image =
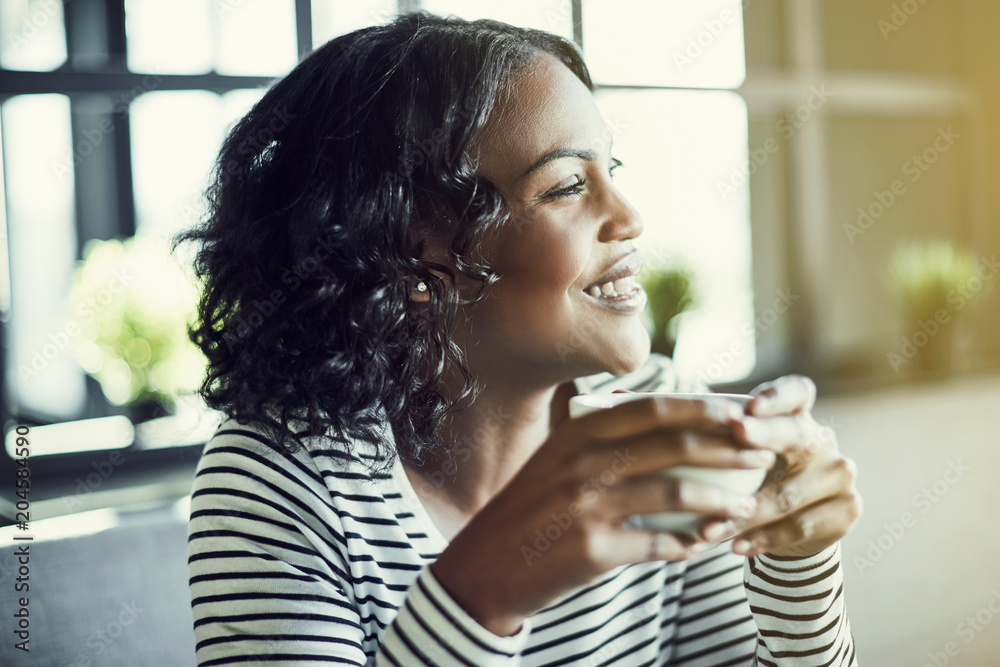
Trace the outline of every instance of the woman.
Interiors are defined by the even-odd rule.
[[[747,413],[700,401],[642,399],[574,420],[567,419],[568,397],[589,390],[684,391],[665,357],[654,355],[639,316],[646,298],[634,279],[642,264],[632,240],[642,232],[642,220],[614,187],[610,136],[591,96],[590,76],[575,47],[559,37],[490,21],[468,22],[416,14],[332,40],[274,86],[230,134],[219,158],[209,221],[185,238],[203,243],[197,264],[207,285],[193,337],[211,361],[203,395],[230,416],[206,447],[197,473],[190,524],[190,577],[199,664],[512,665],[516,664],[855,665],[854,648],[844,604],[838,542],[860,514],[852,464],[808,414],[816,391],[803,377],[784,378],[757,390]],[[770,469],[769,479],[755,497],[655,474],[677,465]],[[697,538],[645,530],[633,517],[662,511],[692,511],[705,515]]]

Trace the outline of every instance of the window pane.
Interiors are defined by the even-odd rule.
[[[7,379],[19,406],[58,419],[73,419],[85,404],[84,377],[74,358],[72,348],[87,320],[93,318],[89,311],[69,313],[67,300],[76,253],[76,237],[74,221],[74,161],[84,156],[87,145],[82,142],[78,151],[71,151],[69,100],[62,95],[31,95],[12,97],[2,106],[4,159],[9,168],[5,172],[12,276],[12,343],[11,372]]]
[[[130,71],[187,74],[206,73],[212,69],[214,63],[212,22],[215,3],[201,0],[126,0],[127,65]]]
[[[2,38],[0,45],[0,67],[13,70],[50,71],[64,64],[67,56],[62,0],[3,0],[0,4],[0,23]]]
[[[435,13],[445,15],[453,14],[466,19],[492,18],[519,26],[535,28],[555,33],[571,39],[573,35],[572,22],[572,4],[570,0],[515,0],[499,3],[494,0],[424,0],[421,4],[422,8]]]
[[[331,39],[362,27],[386,23],[396,15],[398,6],[397,0],[354,0],[350,2],[335,0],[312,0],[313,44],[317,48]]]
[[[615,138],[613,154],[625,163],[615,176],[618,187],[643,217],[646,226],[635,244],[642,250],[647,269],[671,268],[679,259],[693,271],[699,300],[696,308],[683,316],[674,357],[680,372],[708,383],[742,379],[750,373],[755,362],[751,270],[751,249],[748,190],[745,185],[723,193],[719,186],[737,165],[745,165],[748,159],[747,112],[744,100],[734,93],[718,91],[603,91],[597,93],[597,102]]]
[[[266,91],[262,89],[246,89],[230,91],[222,95],[222,121],[224,134],[228,134],[234,124],[247,114],[250,110],[261,98]]]
[[[745,79],[742,3],[732,0],[704,0],[694,3],[684,0],[622,0],[612,3],[605,0],[583,0],[583,41],[585,53],[595,82],[608,84],[665,86],[707,88],[737,88]]]
[[[213,163],[222,141],[222,102],[219,95],[205,91],[150,92],[139,97],[132,103],[130,111],[135,201],[137,217],[137,231],[167,237],[195,223],[204,211],[203,195]]]
[[[219,31],[218,36],[219,41],[215,69],[220,73],[232,75],[259,75],[274,76],[283,75],[292,69],[297,62],[297,50],[294,0],[220,0],[212,3],[216,11]]]

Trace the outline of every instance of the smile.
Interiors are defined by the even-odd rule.
[[[635,276],[628,276],[599,285],[592,286],[586,291],[589,295],[595,298],[611,298],[634,293],[637,289],[641,289]]]
[[[597,286],[593,286],[584,292],[594,303],[602,307],[627,314],[635,314],[640,312],[645,308],[647,300],[646,292],[633,276]]]

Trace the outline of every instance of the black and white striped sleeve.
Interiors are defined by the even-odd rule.
[[[731,552],[727,542],[706,552],[687,566],[669,664],[690,667],[749,667],[756,664],[765,667],[857,667],[856,656],[844,602],[839,543],[811,557],[800,559],[782,559],[766,556],[744,558]]]
[[[363,628],[372,626],[372,618],[359,612],[348,560],[359,557],[345,551],[346,537],[321,476],[305,457],[267,455],[266,449],[241,445],[238,436],[224,436],[209,445],[199,467],[193,492],[189,528],[189,572],[198,666],[241,665],[295,667],[314,664],[387,665],[437,664],[442,665],[509,665],[526,642],[531,629],[527,621],[516,636],[500,637],[480,626],[448,596],[425,566],[410,586],[400,608],[378,599],[375,622],[383,637],[369,636]]]
[[[786,559],[763,555],[745,559],[744,580],[751,610],[759,630],[756,653],[758,664],[769,667],[856,667],[857,659],[845,603],[839,541],[816,555],[802,559]]]

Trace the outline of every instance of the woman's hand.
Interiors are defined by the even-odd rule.
[[[591,582],[616,566],[646,561],[688,559],[700,553],[706,544],[689,537],[623,526],[630,515],[675,511],[700,513],[728,520],[747,519],[757,510],[753,496],[731,493],[712,485],[662,475],[663,470],[682,465],[728,468],[767,468],[774,464],[777,456],[768,449],[739,443],[733,432],[744,413],[738,404],[724,399],[705,401],[650,396],[560,422],[541,446],[510,481],[462,529],[431,567],[442,585],[483,626],[500,635],[514,634],[522,620],[574,589]]]
[[[816,397],[815,385],[807,377],[792,375],[764,384],[751,392],[754,398],[745,409],[749,416],[740,421],[735,428],[736,437],[746,445],[771,449],[779,455],[777,466],[771,469],[756,496],[759,508],[755,516],[748,520],[711,521],[702,526],[701,533],[706,540],[718,541],[734,535],[733,551],[747,555],[766,554],[779,557],[800,558],[816,554],[836,542],[848,532],[861,514],[862,502],[855,484],[856,467],[853,461],[840,454],[834,429],[818,424],[810,413]]]

